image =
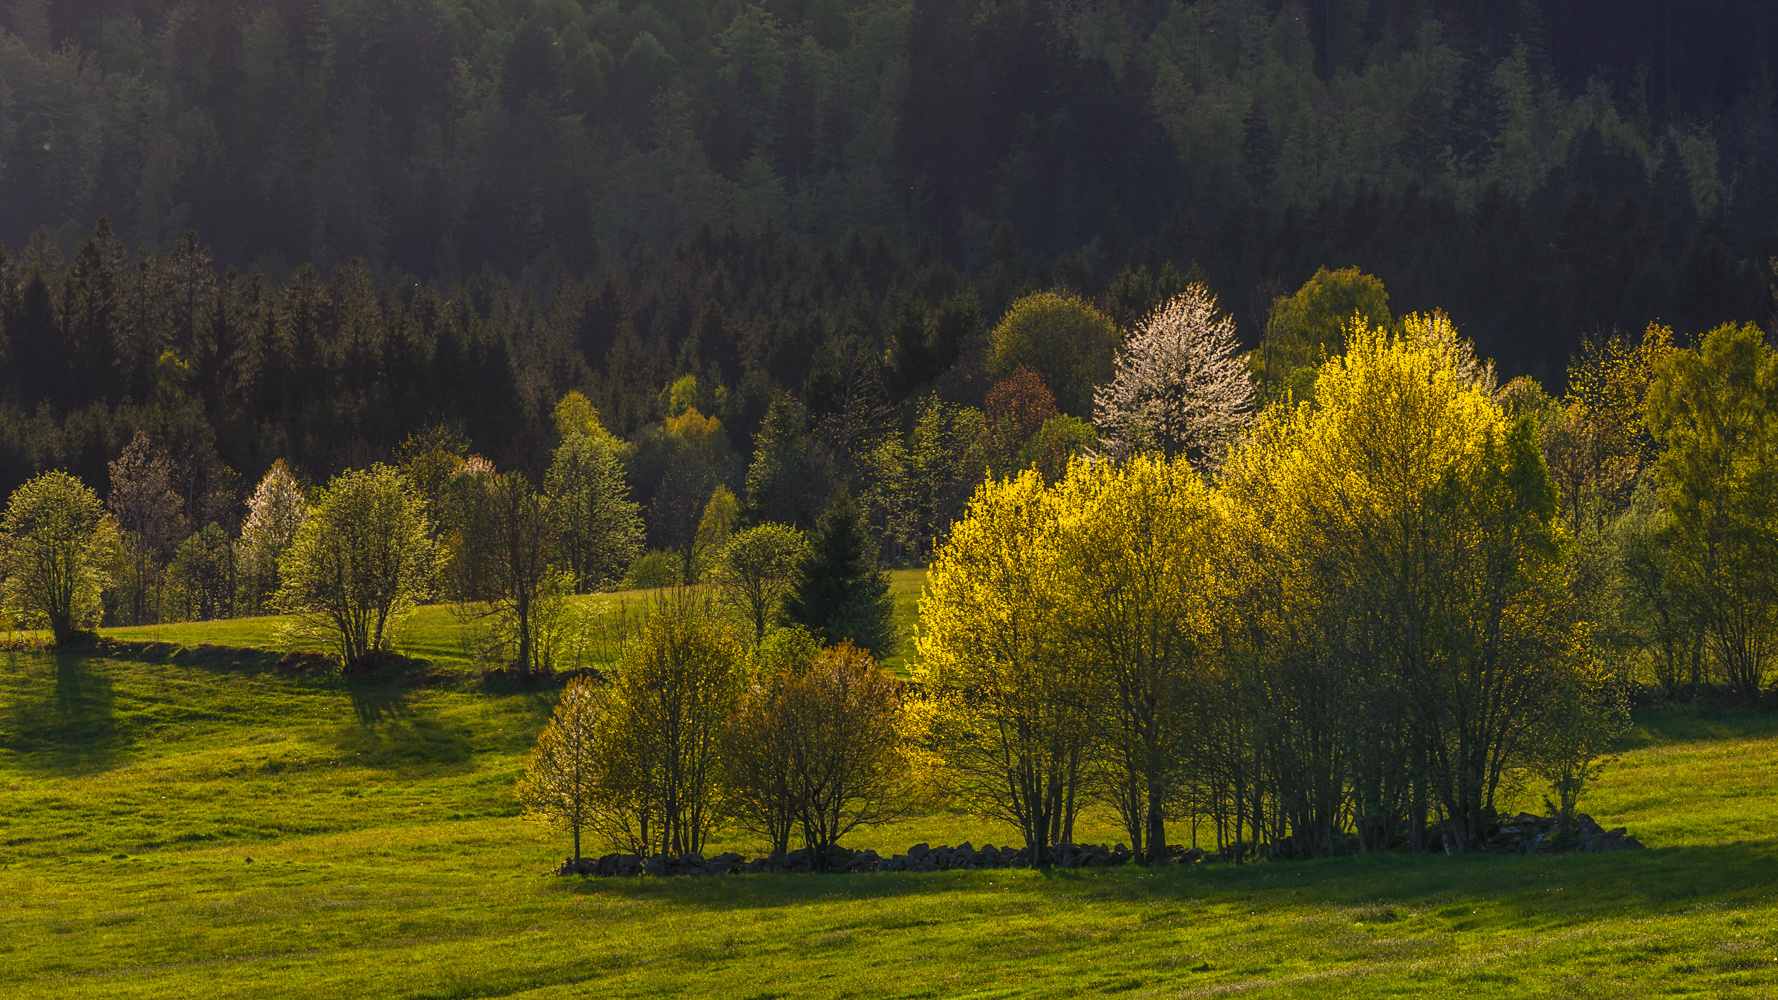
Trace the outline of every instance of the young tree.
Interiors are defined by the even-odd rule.
[[[1245,362],[1240,356],[1233,317],[1218,314],[1215,297],[1204,285],[1194,283],[1143,321],[1118,353],[1115,378],[1095,392],[1095,421],[1111,453],[1121,456],[1152,448],[1170,457],[1183,456],[1199,471],[1212,471],[1253,408],[1255,390]]]
[[[522,675],[553,668],[554,619],[561,606],[556,597],[570,586],[550,563],[556,545],[557,523],[547,499],[537,493],[523,475],[515,471],[477,477],[467,495],[472,515],[455,537],[450,556],[450,577],[458,582],[457,592],[465,597],[457,605],[458,616],[483,627],[484,648],[505,654]]]
[[[663,547],[680,555],[683,581],[686,585],[694,582],[691,576],[696,535],[703,511],[727,469],[730,456],[726,433],[717,417],[705,417],[694,407],[666,420],[648,439],[650,443],[642,449],[647,457],[659,467],[657,485],[648,513],[650,536]]]
[[[556,451],[544,481],[544,491],[550,499],[558,526],[557,563],[574,575],[576,590],[584,593],[616,584],[641,552],[644,529],[639,506],[630,499],[620,456],[621,443],[609,435],[595,435],[575,432],[566,435]]]
[[[168,579],[162,621],[207,621],[232,617],[236,584],[236,557],[234,547],[220,525],[212,522],[201,531],[193,534],[181,543],[166,571]]]
[[[800,627],[777,630],[757,646],[752,656],[751,675],[734,711],[725,725],[722,744],[723,773],[729,807],[745,827],[767,839],[772,857],[783,857],[801,813],[794,770],[793,733],[786,717],[786,691],[810,669],[822,649],[820,642]]]
[[[731,802],[750,827],[770,838],[774,856],[787,850],[791,834],[799,827],[817,868],[825,868],[828,849],[859,824],[880,822],[895,812],[910,765],[899,686],[869,655],[848,643],[824,650],[802,630],[780,630],[755,658],[760,667],[728,724],[724,742],[724,763]]]
[[[441,423],[432,425],[409,435],[396,450],[397,465],[406,477],[423,506],[423,512],[435,536],[449,525],[449,516],[439,507],[442,493],[463,468],[471,445],[460,426]]]
[[[878,823],[894,814],[897,789],[908,768],[902,732],[900,687],[868,653],[846,642],[823,651],[809,670],[784,687],[780,709],[791,766],[790,792],[807,847],[811,849],[816,867],[825,869],[827,852],[847,833],[863,823]]]
[[[606,789],[606,761],[600,754],[602,729],[606,726],[607,704],[605,693],[594,680],[577,676],[565,687],[550,720],[527,761],[526,770],[517,787],[517,796],[529,817],[550,825],[566,827],[572,832],[575,861],[581,858],[582,830],[592,825],[602,794]]]
[[[104,568],[115,546],[115,533],[96,494],[73,476],[52,470],[30,480],[13,492],[0,525],[5,531],[5,591],[8,610],[24,621],[48,625],[57,644],[67,643],[82,630],[97,624],[102,609],[100,593],[106,581]]]
[[[1062,572],[1059,511],[1038,473],[1030,469],[1013,479],[986,483],[933,562],[920,604],[919,662],[914,672],[932,700],[931,748],[957,776],[963,794],[983,813],[1004,819],[1020,828],[1035,864],[1049,864],[1052,848],[1071,839],[1077,783],[1092,734],[1091,698],[1055,585]]]
[[[848,640],[876,655],[886,655],[895,640],[889,627],[893,604],[889,595],[887,574],[880,571],[858,508],[847,493],[841,492],[820,520],[814,536],[797,565],[794,581],[784,603],[784,617],[832,645]]]
[[[248,501],[248,512],[238,545],[237,570],[241,586],[238,608],[246,614],[263,613],[270,598],[279,589],[278,562],[293,541],[309,511],[299,485],[283,459],[273,463]]]
[[[763,642],[795,577],[796,568],[805,551],[806,542],[801,533],[791,526],[767,523],[745,530],[730,540],[716,560],[713,577],[726,602],[742,613],[752,628],[756,645]]]
[[[739,521],[739,506],[734,496],[725,485],[718,483],[706,504],[691,549],[692,563],[689,582],[702,582],[715,567],[721,553],[728,543]]]
[[[1595,660],[1576,649],[1565,669],[1557,673],[1543,702],[1541,717],[1532,727],[1527,756],[1531,771],[1548,783],[1549,790],[1556,794],[1557,838],[1572,834],[1572,820],[1580,795],[1614,759],[1610,745],[1630,727],[1628,686]]]
[[[610,769],[623,778],[616,801],[631,803],[629,811],[639,819],[649,851],[671,857],[698,853],[717,818],[721,733],[737,702],[743,682],[742,657],[736,644],[722,631],[707,604],[683,589],[660,597],[635,640],[628,644],[611,686],[612,736],[605,749]]]
[[[1700,623],[1734,693],[1748,702],[1757,697],[1778,640],[1778,588],[1773,585],[1772,567],[1778,563],[1778,352],[1765,344],[1763,332],[1755,326],[1727,325],[1708,333],[1698,351],[1674,351],[1661,360],[1645,406],[1648,423],[1663,449],[1658,466],[1663,498],[1671,516],[1666,542],[1670,555],[1668,578],[1689,614]]]
[[[106,504],[119,529],[124,557],[119,591],[118,617],[128,624],[142,624],[156,620],[164,566],[188,531],[183,513],[184,501],[175,488],[175,467],[169,456],[140,431],[109,468],[112,489]]]
[[[428,593],[433,573],[434,548],[420,501],[399,471],[379,464],[367,470],[345,472],[317,494],[314,506],[280,563],[281,586],[274,603],[296,617],[298,629],[331,641],[347,671],[365,668],[375,654],[390,650],[394,626]]]
[[[812,526],[824,502],[829,475],[811,441],[806,410],[795,397],[776,389],[754,440],[753,458],[745,477],[746,500],[742,517],[747,524],[777,522],[806,530]]]

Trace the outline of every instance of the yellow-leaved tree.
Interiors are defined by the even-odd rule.
[[[1089,679],[1073,655],[1073,641],[1060,610],[1062,565],[1061,510],[1038,472],[1029,469],[1015,478],[985,483],[931,565],[920,604],[919,665],[914,669],[930,700],[926,721],[934,749],[948,764],[963,797],[983,813],[1005,819],[1021,829],[1034,864],[1049,864],[1052,846],[1070,841],[1077,786],[1090,739]]]
[[[1228,605],[1230,527],[1220,498],[1182,457],[1139,456],[1122,464],[1075,462],[1056,490],[1060,560],[1060,607],[1093,689],[1101,792],[1119,812],[1137,854],[1155,862],[1166,858],[1166,821],[1169,804],[1178,797],[1199,738],[1195,705],[1222,650],[1220,625]]]
[[[1369,326],[1350,330],[1346,352],[1321,366],[1313,400],[1268,410],[1225,471],[1228,489],[1245,508],[1263,600],[1242,601],[1257,648],[1258,682],[1251,685],[1268,769],[1279,782],[1272,829],[1288,829],[1299,852],[1330,850],[1348,790],[1363,844],[1386,847],[1405,831],[1416,844],[1430,808],[1439,810],[1446,848],[1468,850],[1487,828],[1500,780],[1523,761],[1525,732],[1559,671],[1568,668],[1574,627],[1560,573],[1555,496],[1529,421],[1510,421],[1493,397],[1494,377],[1442,315],[1407,317],[1398,336]]]

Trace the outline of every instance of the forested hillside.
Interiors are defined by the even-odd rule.
[[[835,494],[859,495],[889,559],[922,558],[987,469],[1050,463],[1094,439],[1091,389],[1110,378],[1109,352],[1150,310],[1202,280],[1242,345],[1297,344],[1257,372],[1269,399],[1340,341],[1334,313],[1353,303],[1313,291],[1322,267],[1375,274],[1373,322],[1441,310],[1505,378],[1528,373],[1559,398],[1582,346],[1663,324],[1683,346],[1724,321],[1778,325],[1778,91],[1768,66],[1778,9],[1749,0],[1705,4],[1366,0],[1049,3],[847,0],[598,2],[527,0],[10,0],[0,32],[0,490],[59,467],[110,496],[131,441],[179,498],[183,518],[157,559],[208,522],[237,533],[251,486],[281,459],[311,486],[345,469],[475,455],[539,481],[564,435],[553,411],[578,390],[617,439],[628,486],[646,514],[648,547],[687,552],[716,483],[744,504],[742,520],[812,525]],[[1083,350],[1026,358],[996,338],[1016,314]]]
[[[166,248],[194,228],[222,265],[258,266],[279,286],[305,261],[322,270],[358,257],[385,292],[407,275],[454,284],[490,267],[541,301],[593,271],[642,271],[705,226],[754,234],[774,229],[812,253],[881,231],[904,263],[922,251],[974,280],[1001,261],[1031,284],[1067,283],[1097,295],[1127,262],[1197,261],[1254,339],[1272,299],[1323,266],[1358,265],[1384,279],[1404,309],[1444,306],[1508,370],[1557,378],[1581,335],[1663,319],[1686,331],[1764,313],[1778,224],[1778,139],[1768,55],[1778,41],[1778,10],[1756,0],[1475,2],[1384,0],[1014,3],[888,0],[664,1],[492,0],[10,0],[0,53],[0,239],[15,249],[43,226],[65,256],[104,214],[127,245]],[[638,324],[674,351],[714,293],[696,293],[689,314]],[[721,286],[708,255],[688,264],[686,281]]]

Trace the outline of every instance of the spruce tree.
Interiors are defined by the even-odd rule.
[[[801,625],[830,645],[847,640],[881,658],[888,653],[892,642],[890,616],[892,607],[887,575],[879,570],[859,508],[843,490],[820,519],[810,545],[798,565],[793,586],[783,608],[788,622]]]

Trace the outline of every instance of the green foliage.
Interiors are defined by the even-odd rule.
[[[603,425],[596,409],[584,394],[576,390],[565,394],[552,412],[552,419],[557,434],[564,440],[574,435],[583,435],[595,438],[609,438],[610,434]]]
[[[47,627],[58,644],[70,641],[79,631],[96,626],[101,609],[101,589],[106,582],[105,567],[115,543],[114,531],[96,494],[72,476],[62,472],[46,472],[13,491],[0,524],[5,533],[5,582],[6,610],[15,621],[28,626]]]
[[[1664,574],[1684,613],[1700,624],[1732,690],[1749,702],[1760,693],[1778,634],[1778,589],[1773,586],[1773,567],[1778,564],[1778,357],[1758,327],[1729,325],[1711,331],[1697,351],[1674,351],[1661,358],[1645,404],[1648,427],[1663,447],[1658,464],[1663,499],[1671,515],[1664,536],[1669,560]]]
[[[201,621],[233,617],[237,582],[237,555],[233,544],[220,525],[213,522],[181,543],[166,570],[167,580],[162,619],[168,621],[194,620]]]
[[[368,666],[375,654],[392,651],[395,627],[431,589],[435,552],[421,502],[399,471],[379,464],[367,470],[343,473],[317,493],[312,509],[280,562],[281,587],[274,600],[278,607],[294,616],[293,626],[299,631],[326,640],[348,671]]]
[[[572,833],[575,860],[581,857],[582,831],[593,823],[599,799],[605,763],[598,754],[600,731],[607,705],[604,693],[596,683],[585,676],[572,679],[563,691],[526,764],[525,773],[517,785],[516,794],[528,815],[546,824],[567,827]]]
[[[765,641],[768,629],[777,619],[784,600],[792,585],[807,544],[801,532],[790,526],[766,523],[742,531],[729,540],[715,559],[711,577],[722,593],[724,601],[741,614],[751,627],[756,645]]]
[[[645,531],[638,504],[631,500],[622,467],[619,441],[604,432],[596,434],[569,432],[557,447],[544,480],[544,491],[550,501],[557,526],[557,565],[573,573],[575,590],[585,592],[611,587],[621,580],[640,552]]]
[[[1055,405],[1066,414],[1086,419],[1092,417],[1093,387],[1111,378],[1114,353],[1118,345],[1118,331],[1110,319],[1080,298],[1053,292],[1038,292],[1015,301],[992,332],[992,370],[997,377],[1011,376],[1021,364],[1034,370],[1055,395]]]
[[[783,615],[788,622],[799,625],[831,645],[848,640],[875,655],[887,654],[896,639],[890,632],[892,606],[887,575],[880,570],[858,507],[843,491],[824,513],[797,567],[790,591],[784,600]]]
[[[667,588],[682,585],[683,561],[678,553],[652,549],[633,561],[620,584],[620,589],[629,590]]]
[[[1394,322],[1388,307],[1388,295],[1381,281],[1352,267],[1331,271],[1321,267],[1296,293],[1273,302],[1263,339],[1254,357],[1255,376],[1266,399],[1290,398],[1307,399],[1313,372],[1329,357],[1344,352],[1350,329],[1371,327],[1388,328]]]
[[[682,589],[660,595],[638,634],[627,646],[611,683],[605,733],[600,741],[606,777],[603,790],[607,828],[646,853],[677,857],[701,852],[706,838],[720,819],[719,745],[723,729],[738,700],[744,679],[742,650],[725,633],[705,602]]]
[[[718,483],[705,506],[692,545],[692,582],[703,581],[719,561],[720,555],[729,542],[739,522],[739,504],[725,485]]]

